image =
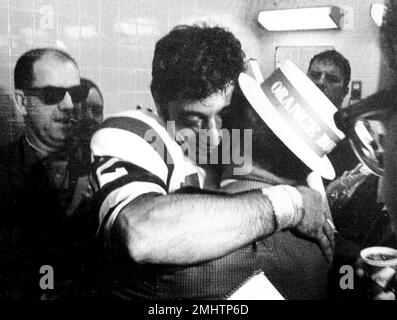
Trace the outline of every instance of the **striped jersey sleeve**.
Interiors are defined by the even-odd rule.
[[[187,176],[198,175],[196,167],[187,163],[181,149],[155,117],[142,111],[135,110],[112,116],[105,121],[101,129],[96,132],[92,138],[91,142],[92,162],[90,180],[91,186],[95,193],[93,198],[94,208],[99,215],[99,227],[98,231],[107,234],[111,228],[119,212],[129,203],[138,197],[145,194],[154,194],[163,195],[174,192],[184,185]]]

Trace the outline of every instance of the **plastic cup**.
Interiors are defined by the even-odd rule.
[[[385,288],[393,276],[395,276],[397,269],[397,250],[389,247],[381,247],[370,247],[363,249],[360,253],[361,258],[363,262],[363,268],[365,273],[369,277],[382,287]]]

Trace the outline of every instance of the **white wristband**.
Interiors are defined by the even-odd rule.
[[[301,219],[303,214],[303,199],[301,193],[295,188],[291,186],[287,185],[279,185],[271,187],[262,189],[262,193],[268,197],[270,202],[271,202],[276,219],[277,225],[277,230],[285,229],[286,228],[295,226]]]

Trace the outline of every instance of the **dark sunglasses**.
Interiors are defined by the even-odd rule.
[[[23,90],[26,95],[31,96],[36,96],[46,104],[48,105],[52,105],[60,103],[64,98],[67,91],[70,94],[71,98],[74,103],[81,103],[87,99],[89,90],[85,87],[78,85],[80,86],[75,86],[67,88],[61,87],[47,86],[39,88],[29,88]]]

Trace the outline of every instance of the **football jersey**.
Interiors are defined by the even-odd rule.
[[[148,193],[162,195],[172,193],[185,186],[203,187],[204,171],[185,157],[182,150],[162,124],[160,119],[153,114],[142,111],[134,110],[113,115],[106,120],[101,128],[92,137],[91,144],[92,162],[90,180],[91,187],[95,193],[93,200],[95,212],[99,212],[99,227],[98,232],[103,232],[106,238],[118,214],[125,206],[138,197]]]

